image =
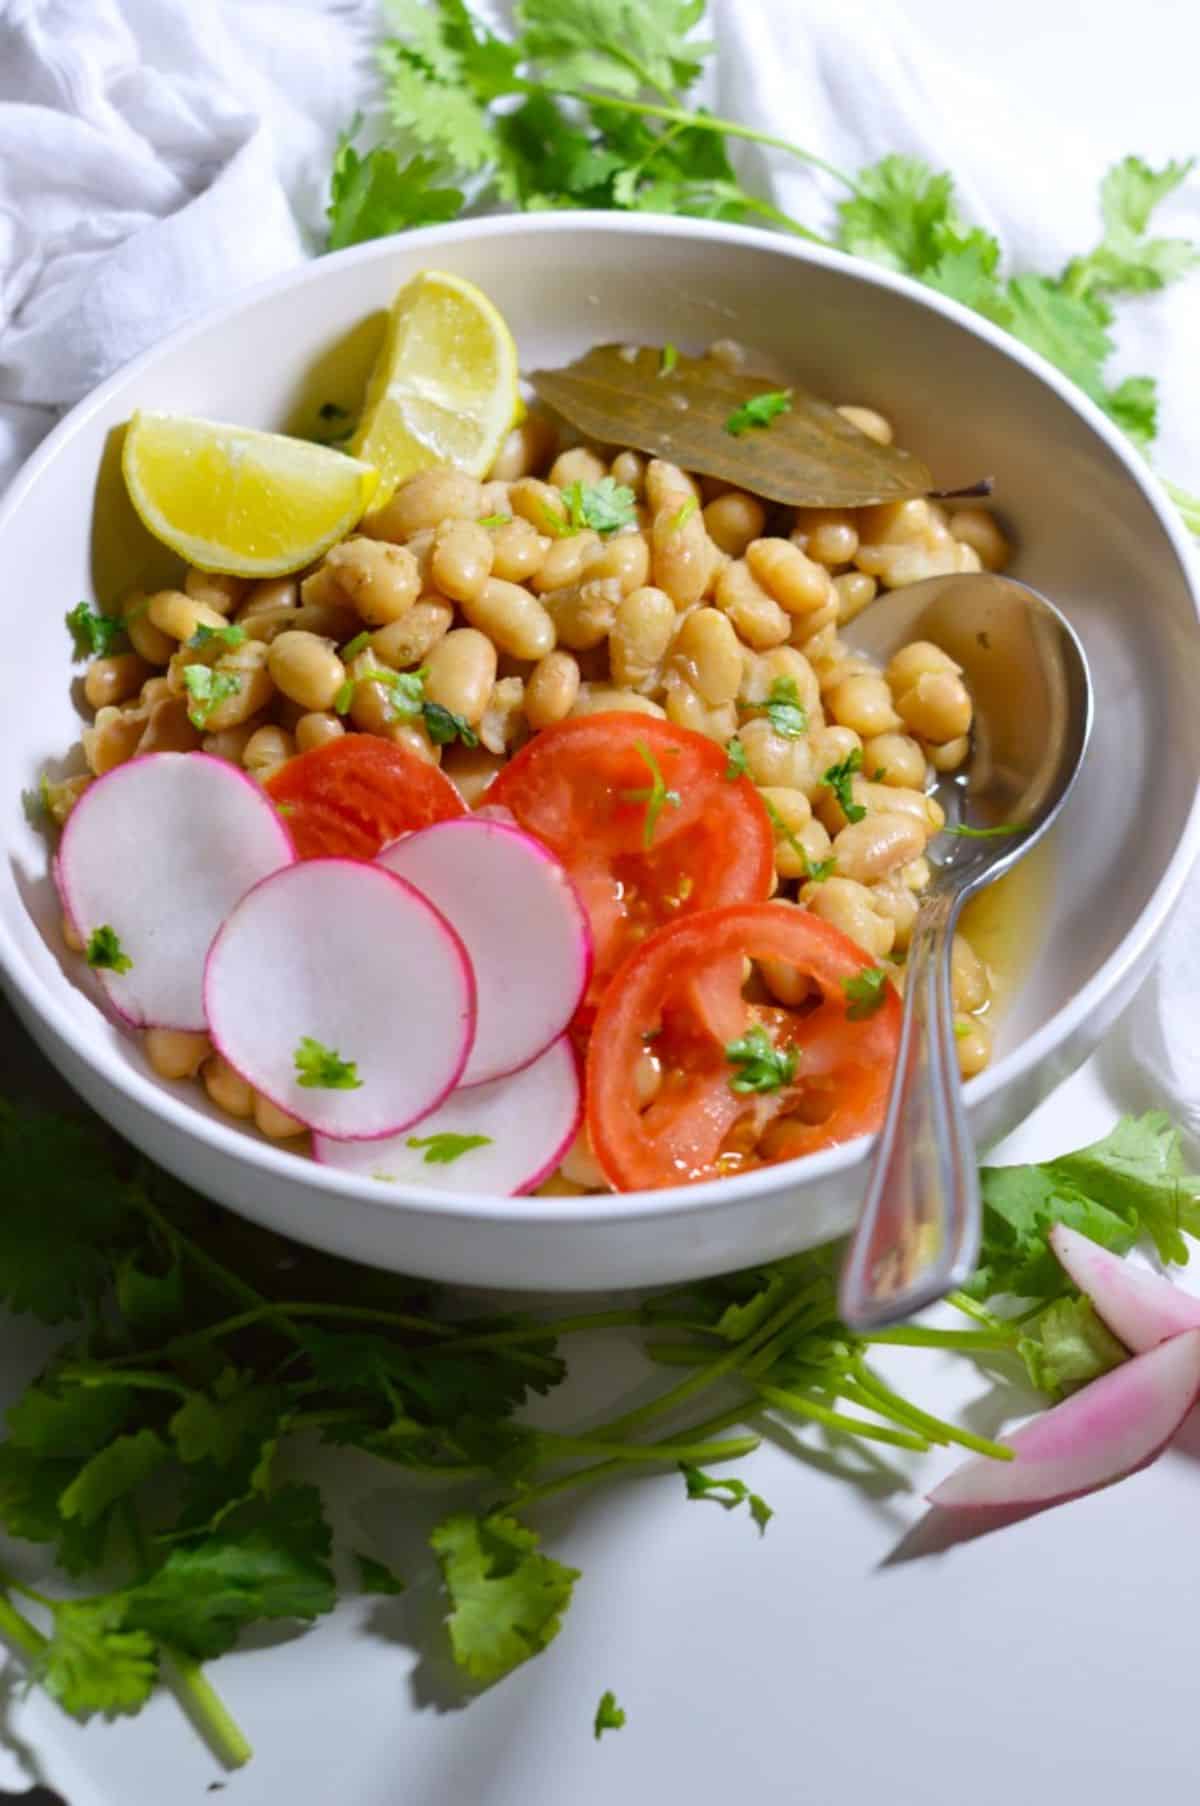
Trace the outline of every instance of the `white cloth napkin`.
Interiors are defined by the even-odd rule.
[[[381,22],[376,0],[0,0],[0,489],[57,417],[109,373],[187,318],[317,251],[335,134],[372,96],[371,42]],[[1139,0],[1139,33],[1130,35],[1125,4],[1089,8],[1085,33],[1042,0],[1009,0],[1001,26],[967,39],[961,0],[712,0],[711,17],[720,57],[709,87],[717,111],[800,143],[847,171],[892,151],[914,154],[955,173],[964,211],[999,235],[1015,267],[1054,265],[1090,245],[1097,231],[1096,186],[1106,164],[1135,149],[1155,161],[1200,150],[1190,85],[1200,46],[1200,15],[1172,0]],[[1200,1042],[1192,1025],[1200,1000],[1200,882],[1195,882],[1167,942],[1170,988],[1150,980],[1128,1020],[1132,1049],[1158,1096],[1200,1133]],[[1195,427],[1200,335],[1196,280],[1132,310],[1119,335],[1123,370],[1156,372],[1164,381],[1159,466],[1183,485],[1200,490],[1200,444]],[[818,224],[835,191],[780,153],[739,150],[744,169],[787,210]],[[1168,227],[1200,238],[1200,176],[1168,205]]]

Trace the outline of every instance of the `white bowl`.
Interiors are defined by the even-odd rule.
[[[878,406],[946,486],[994,475],[997,503],[1020,537],[1016,572],[1057,600],[1081,634],[1091,662],[1098,709],[1091,753],[1060,828],[1040,953],[1004,1023],[994,1064],[967,1088],[973,1130],[983,1145],[1007,1132],[1097,1045],[1144,974],[1200,841],[1195,801],[1200,770],[1200,641],[1196,582],[1181,527],[1140,460],[1102,414],[1051,368],[987,323],[909,281],[778,236],[704,223],[633,216],[546,214],[429,229],[327,258],[258,290],[165,341],[102,386],[64,420],[17,479],[0,510],[0,568],[7,584],[5,650],[0,679],[0,766],[5,778],[0,913],[0,973],[29,1032],[85,1100],[155,1160],[244,1215],[310,1243],[384,1267],[464,1283],[583,1290],[674,1281],[769,1259],[845,1232],[861,1196],[865,1140],[803,1161],[693,1187],[580,1200],[494,1199],[341,1177],[231,1124],[208,1106],[199,1087],[161,1083],[80,986],[78,962],[62,953],[45,840],[23,820],[18,795],[78,739],[65,610],[96,590],[92,564],[120,564],[123,512],[112,480],[97,500],[97,476],[110,434],[138,407],[177,410],[274,428],[284,424],[331,349],[421,267],[443,267],[483,285],[511,323],[525,366],[562,362],[598,341],[676,341],[690,348],[730,335],[769,355],[821,394]]]

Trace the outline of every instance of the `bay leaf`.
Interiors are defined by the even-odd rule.
[[[875,442],[844,419],[832,404],[791,383],[791,407],[764,427],[749,428],[736,436],[725,429],[729,417],[746,401],[780,385],[760,375],[727,369],[713,361],[680,355],[666,372],[658,347],[596,346],[562,370],[536,370],[529,378],[537,394],[589,439],[650,453],[689,470],[724,480],[769,500],[802,507],[855,507],[925,494],[933,484],[928,468],[910,452]]]

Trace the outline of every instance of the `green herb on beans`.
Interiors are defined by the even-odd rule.
[[[679,354],[677,346],[669,342],[662,347],[659,365],[659,375],[663,377],[669,376],[677,367]]]
[[[478,524],[486,528],[497,528],[511,523],[513,518],[511,514],[495,513],[479,519]]]
[[[634,749],[651,774],[652,784],[648,787],[622,791],[618,793],[622,801],[645,805],[645,819],[643,831],[643,844],[647,849],[651,847],[656,827],[664,806],[681,807],[681,798],[678,792],[667,787],[657,760],[645,740],[639,739],[634,742]]]
[[[739,736],[735,735],[726,744],[727,760],[724,777],[732,783],[747,774],[747,759],[745,747]]]
[[[426,1137],[408,1136],[406,1146],[415,1149],[424,1149],[423,1160],[425,1164],[450,1165],[474,1149],[492,1144],[493,1138],[482,1134],[461,1134],[450,1132],[439,1132]]]
[[[773,420],[791,410],[792,402],[791,390],[765,392],[751,397],[730,413],[725,422],[725,431],[732,436],[737,437],[752,429],[768,428]]]
[[[124,951],[118,935],[110,925],[105,924],[97,928],[88,939],[85,956],[87,965],[94,969],[109,970],[120,975],[132,969],[133,961]]]
[[[575,531],[589,528],[603,535],[610,534],[637,521],[636,499],[633,489],[605,476],[593,485],[577,480],[568,485],[563,494],[570,526]]]
[[[669,523],[673,531],[679,532],[697,512],[699,504],[694,496],[688,496],[671,519]]]
[[[736,1069],[729,1081],[730,1089],[737,1093],[770,1093],[790,1084],[795,1076],[797,1057],[795,1051],[776,1047],[763,1027],[756,1023],[743,1036],[728,1043],[725,1050],[726,1060]]]
[[[803,843],[786,822],[777,808],[761,790],[759,795],[777,836],[783,840],[801,861],[805,880],[809,882],[822,882],[835,871],[836,860],[832,856],[822,861],[813,861]]]
[[[613,1690],[606,1690],[602,1695],[596,1710],[593,1723],[594,1737],[598,1742],[604,1731],[621,1729],[626,1724],[626,1711],[618,1705]]]
[[[1193,173],[1191,160],[1154,167],[1132,155],[1111,166],[1100,183],[1098,240],[1057,270],[1007,272],[999,240],[964,216],[952,176],[913,158],[891,154],[853,174],[836,169],[800,145],[711,113],[692,102],[692,91],[715,45],[690,35],[705,15],[703,0],[644,0],[635,8],[616,0],[524,0],[513,31],[499,33],[464,0],[388,0],[391,33],[379,54],[394,142],[357,150],[358,119],[337,144],[331,181],[330,248],[453,217],[482,198],[526,210],[589,208],[765,223],[899,270],[984,315],[1050,360],[1105,410],[1139,446],[1149,447],[1157,432],[1157,384],[1147,375],[1112,376],[1118,307],[1187,276],[1200,255],[1194,242],[1153,233],[1153,218]],[[758,196],[738,178],[727,148],[735,140],[764,143],[831,177],[845,197],[822,232]],[[1200,498],[1167,486],[1191,530],[1200,534]]]
[[[968,1038],[971,1032],[971,1026],[967,1021],[959,1020],[953,1024],[953,1031],[955,1038],[962,1040]]]
[[[830,788],[848,821],[852,823],[860,821],[866,816],[866,807],[854,801],[852,787],[852,776],[862,769],[862,749],[856,746],[844,759],[828,767],[819,781],[820,785]]]
[[[479,745],[478,735],[462,715],[438,703],[426,701],[421,704],[421,712],[428,735],[434,745],[445,745],[457,739],[470,749]]]
[[[721,1505],[727,1510],[731,1510],[746,1502],[752,1519],[762,1534],[774,1513],[772,1508],[743,1481],[735,1477],[718,1477],[710,1475],[693,1465],[681,1463],[680,1468],[684,1478],[688,1499],[708,1499]]]
[[[887,973],[880,967],[872,967],[842,981],[842,988],[847,1000],[847,1018],[852,1021],[866,1020],[876,1014],[883,1006],[887,997]]]
[[[547,503],[541,502],[537,507],[544,531],[554,538],[564,538],[572,536],[582,529]]]
[[[166,1654],[196,1724],[225,1763],[243,1763],[252,1752],[200,1666],[256,1627],[308,1627],[337,1602],[331,1533],[318,1488],[280,1480],[297,1437],[397,1466],[453,1490],[454,1509],[429,1538],[441,1575],[450,1647],[462,1673],[487,1685],[545,1649],[557,1633],[578,1575],[547,1552],[527,1520],[543,1502],[624,1474],[697,1470],[703,1496],[729,1498],[743,1485],[716,1491],[710,1470],[751,1455],[759,1438],[738,1426],[763,1418],[907,1452],[953,1443],[1003,1460],[1005,1447],[915,1409],[875,1369],[871,1340],[853,1336],[836,1317],[837,1247],[829,1246],[592,1314],[464,1319],[460,1301],[295,1245],[210,1207],[95,1124],[0,1102],[0,1167],[8,1181],[0,1224],[0,1305],[62,1329],[61,1346],[8,1409],[0,1451],[0,1521],[10,1535],[42,1545],[38,1566],[56,1570],[53,1597],[0,1570],[0,1634],[64,1709],[76,1715],[138,1711],[157,1682]],[[1047,1243],[1058,1220],[1121,1252],[1148,1234],[1166,1260],[1188,1259],[1182,1232],[1200,1233],[1200,1187],[1165,1116],[1123,1120],[1100,1142],[1042,1165],[983,1169],[982,1265],[957,1303],[973,1319],[965,1329],[906,1323],[874,1339],[969,1356],[1023,1355],[1037,1385],[1062,1389],[1125,1355],[1100,1337]],[[531,1426],[525,1408],[567,1377],[561,1347],[576,1332],[636,1335],[655,1362],[683,1370],[689,1416],[677,1385],[664,1384],[634,1411],[568,1435]],[[985,1302],[995,1293],[1030,1299],[1040,1308],[1007,1322]],[[364,1586],[383,1587],[378,1572],[357,1565]]]
[[[361,1088],[363,1081],[359,1078],[356,1062],[344,1060],[338,1053],[311,1037],[303,1036],[294,1054],[296,1081],[300,1088],[342,1090]]]
[[[340,655],[343,661],[348,661],[354,659],[370,645],[370,631],[364,630],[355,636],[342,647]]]
[[[189,648],[198,649],[215,640],[230,648],[234,648],[244,643],[247,637],[246,629],[234,624],[227,624],[214,628],[202,623],[186,643]]]
[[[801,702],[795,679],[782,677],[772,681],[765,703],[753,705],[751,712],[765,716],[774,732],[782,738],[800,738],[808,729],[808,712]]]
[[[79,658],[90,657],[107,657],[125,645],[125,628],[122,620],[96,611],[85,601],[80,601],[65,617],[74,641],[75,656]]]
[[[206,728],[215,709],[224,701],[240,693],[242,686],[242,677],[234,672],[224,672],[203,664],[187,665],[183,671],[183,681],[189,698],[188,717],[194,727],[201,730]]]

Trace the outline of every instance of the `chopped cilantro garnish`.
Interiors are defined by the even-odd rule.
[[[812,860],[801,844],[800,850],[804,857],[805,869],[805,879],[809,882],[823,882],[833,874],[836,868],[836,860],[833,856],[817,861]]]
[[[459,1134],[451,1132],[440,1132],[427,1136],[411,1136],[407,1138],[407,1146],[414,1149],[424,1149],[423,1164],[449,1165],[474,1149],[492,1144],[493,1137],[479,1134]]]
[[[370,642],[370,632],[364,629],[342,647],[340,656],[344,660],[350,660],[366,649]]]
[[[1029,824],[1002,824],[981,828],[959,823],[947,826],[943,832],[960,838],[979,839],[1017,835],[1029,832]]]
[[[346,715],[349,711],[352,704],[356,686],[356,680],[347,676],[336,691],[333,700],[333,709],[340,716]]]
[[[638,738],[634,743],[634,749],[651,773],[652,783],[650,787],[619,792],[621,800],[633,803],[645,803],[646,811],[643,833],[643,845],[648,849],[652,844],[656,825],[664,807],[668,805],[677,808],[681,806],[681,797],[677,791],[667,788],[658,762],[645,741]]]
[[[570,484],[564,492],[571,532],[589,528],[603,535],[637,522],[636,497],[632,489],[606,476],[595,484],[587,485],[578,480]]]
[[[184,667],[183,680],[190,699],[188,710],[188,718],[196,728],[203,729],[208,725],[211,715],[221,702],[239,693],[242,687],[242,677],[234,672],[224,672],[201,663]]]
[[[725,423],[725,432],[736,437],[751,429],[768,427],[773,420],[791,409],[791,390],[766,392],[750,397],[729,415]]]
[[[795,679],[781,676],[771,683],[766,703],[753,705],[753,713],[765,715],[776,735],[787,738],[800,738],[808,729],[808,714],[800,699]]]
[[[539,506],[538,511],[542,521],[543,529],[553,537],[560,538],[570,537],[580,529],[565,516],[555,511],[552,507],[544,503]]]
[[[479,519],[478,523],[486,528],[493,528],[511,524],[513,518],[511,514],[495,513]]]
[[[440,704],[426,701],[421,705],[421,711],[430,740],[436,745],[445,745],[457,739],[469,749],[479,745],[478,735],[464,717]]]
[[[887,973],[880,967],[872,967],[842,981],[842,987],[847,999],[847,1018],[853,1021],[866,1020],[875,1014],[884,1004],[887,994]]]
[[[123,949],[118,936],[110,925],[99,926],[89,937],[86,949],[86,962],[91,968],[110,970],[117,974],[123,974],[132,968],[133,962]]]
[[[65,617],[74,640],[76,658],[92,656],[105,657],[111,655],[124,641],[125,630],[122,620],[96,611],[85,601],[80,601]]]
[[[962,1040],[968,1037],[971,1032],[971,1025],[966,1021],[962,1019],[957,1019],[953,1025],[953,1031],[955,1038]]]
[[[747,1504],[753,1521],[762,1535],[774,1511],[760,1496],[750,1491],[745,1482],[735,1477],[714,1477],[688,1462],[680,1462],[680,1468],[685,1480],[688,1499],[710,1499],[731,1511],[743,1502]]]
[[[681,531],[688,521],[698,510],[698,502],[694,496],[688,496],[671,519],[670,524],[673,531],[677,532]]]
[[[802,862],[806,881],[815,882],[823,881],[833,873],[836,863],[832,856],[819,862],[813,861],[803,843],[788,825],[771,800],[760,790],[759,795],[777,835],[787,843]]]
[[[852,823],[862,820],[866,814],[866,808],[854,801],[851,783],[852,776],[862,769],[862,748],[856,747],[842,760],[829,767],[818,782],[832,790],[848,821]]]
[[[730,1079],[730,1089],[738,1093],[764,1093],[776,1091],[794,1080],[797,1061],[796,1051],[777,1048],[761,1025],[756,1023],[741,1037],[727,1044],[725,1051],[728,1062],[737,1069]]]
[[[358,1076],[356,1062],[344,1060],[338,1053],[311,1037],[303,1036],[295,1052],[294,1061],[298,1085],[303,1088],[345,1090],[361,1088],[363,1082]]]
[[[618,1705],[613,1690],[606,1690],[602,1695],[596,1710],[593,1727],[595,1739],[599,1740],[604,1731],[621,1729],[626,1723],[626,1711]]]
[[[677,367],[679,354],[677,346],[669,341],[662,348],[660,356],[659,376],[669,376]]]
[[[215,629],[202,623],[187,642],[189,648],[198,649],[215,640],[219,640],[228,647],[234,648],[244,643],[247,637],[246,630],[235,624],[227,624]]]
[[[725,778],[732,783],[747,773],[747,758],[744,744],[736,734],[729,741],[726,747],[727,759]]]

